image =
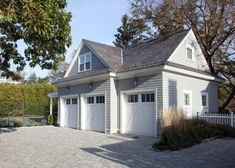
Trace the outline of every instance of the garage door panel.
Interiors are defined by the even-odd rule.
[[[84,116],[84,128],[90,130],[98,131],[103,132],[105,131],[105,107],[104,96],[100,96],[101,95],[97,96],[93,96],[85,97],[86,100],[85,101],[84,107],[82,107],[83,111],[82,112]]]
[[[127,94],[125,99],[126,101],[125,106],[124,121],[124,125],[125,133],[139,134],[144,135],[148,135],[152,136],[154,135],[155,115],[155,102],[153,94],[148,94],[143,96],[142,93],[138,93],[138,100],[134,100],[134,103],[133,100],[133,96],[128,95]],[[154,102],[149,102],[149,101],[153,101]],[[137,94],[132,94],[135,95]]]
[[[77,109],[77,98],[73,97],[66,97],[68,98],[64,98],[63,119],[62,124],[63,122],[63,126],[71,128],[77,128],[77,112],[78,114]],[[75,100],[76,98],[76,102]]]

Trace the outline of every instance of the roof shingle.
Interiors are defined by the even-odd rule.
[[[171,55],[179,44],[187,34],[190,31],[186,30],[188,31],[184,31],[177,33],[176,33],[163,37],[161,37],[153,39],[147,41],[130,47],[124,50],[123,54],[124,56],[124,62],[125,68],[130,69],[137,67],[146,66],[150,64],[155,64],[159,63],[166,62]]]

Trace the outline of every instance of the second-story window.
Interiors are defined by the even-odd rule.
[[[79,60],[79,70],[80,72],[90,70],[91,68],[91,53],[87,53],[80,55]]]
[[[193,48],[189,45],[187,45],[186,50],[186,56],[187,60],[189,60],[194,61]]]

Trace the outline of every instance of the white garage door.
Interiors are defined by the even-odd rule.
[[[85,97],[85,103],[83,108],[82,106],[82,115],[84,116],[82,120],[84,127],[84,129],[93,130],[103,132],[105,131],[105,96],[103,95],[98,95],[94,96],[91,96]]]
[[[129,133],[134,134],[145,135],[154,136],[155,124],[155,94],[153,93],[134,93],[136,94],[131,94],[125,95],[125,107],[124,109],[122,121],[123,125],[124,133]]]
[[[72,97],[68,98],[64,98],[64,108],[63,113],[64,111],[63,119],[62,124],[63,122],[63,126],[71,128],[77,128],[77,109],[78,109],[77,107],[78,101],[76,97]]]

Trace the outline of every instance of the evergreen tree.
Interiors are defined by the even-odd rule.
[[[115,40],[114,42],[113,42],[116,47],[125,48],[126,48],[133,44],[137,44],[138,43],[146,38],[142,33],[144,30],[146,25],[142,24],[144,22],[134,20],[129,18],[128,15],[123,15],[122,20],[122,24],[117,30],[117,34],[114,35],[116,39]]]

